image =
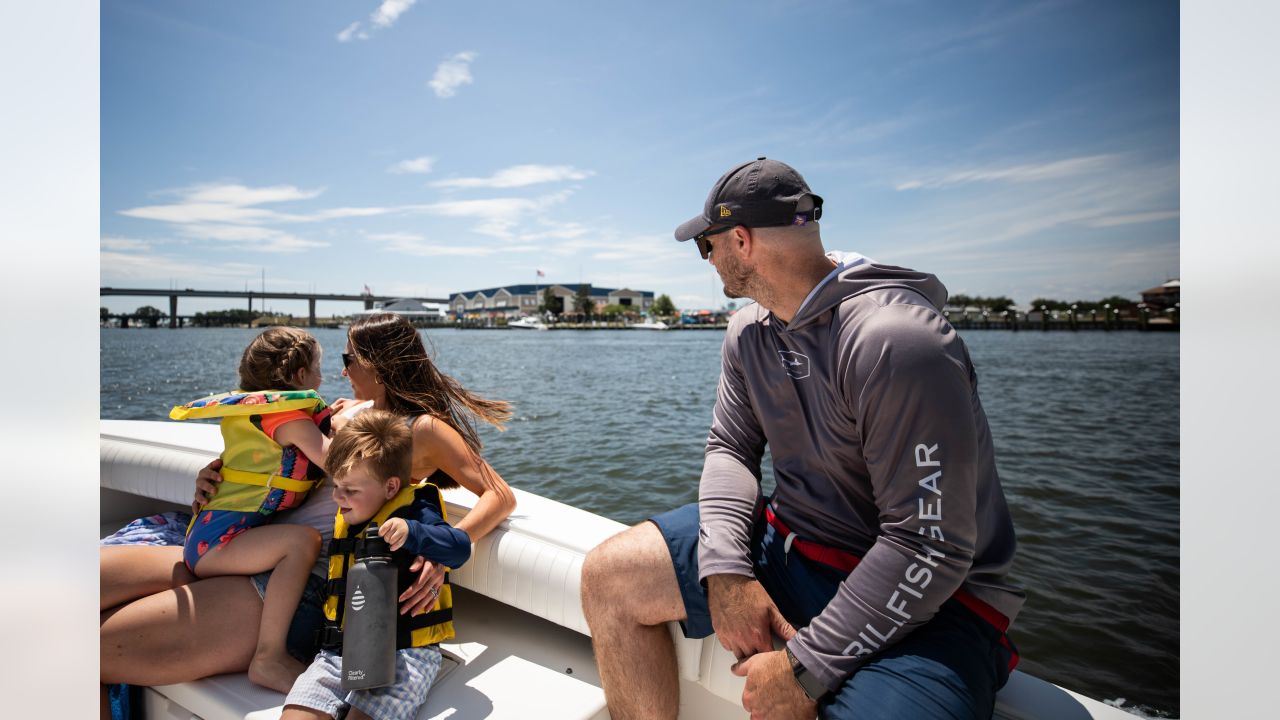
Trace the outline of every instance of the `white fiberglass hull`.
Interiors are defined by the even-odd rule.
[[[572,720],[608,717],[579,597],[581,565],[587,551],[625,526],[610,520],[515,488],[518,508],[501,526],[476,545],[471,561],[454,573],[456,639],[443,645],[452,656],[416,718],[504,718]],[[107,535],[133,518],[156,511],[189,507],[194,473],[221,450],[221,439],[215,424],[105,420],[101,422],[101,535]],[[283,695],[252,685],[242,673],[147,689],[145,702],[149,718],[264,719],[279,717]],[[734,659],[713,637],[698,641],[684,639],[672,622],[681,676],[681,717],[712,720],[747,717],[739,704],[743,681],[728,670]],[[1017,719],[1132,718],[1127,713],[1016,671],[1000,695],[995,717]],[[444,492],[450,517],[456,520],[470,511],[476,497],[461,488]]]

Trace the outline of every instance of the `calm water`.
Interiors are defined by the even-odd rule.
[[[999,469],[1021,543],[1014,575],[1030,596],[1011,633],[1023,656],[1021,669],[1084,694],[1156,714],[1178,714],[1179,340],[1177,334],[969,331],[964,335],[979,373],[981,393],[996,444]],[[516,415],[507,432],[482,431],[488,460],[512,485],[631,524],[696,497],[704,442],[711,415],[723,333],[715,331],[651,333],[629,331],[553,332],[431,330],[424,333],[439,365],[476,392],[514,402]],[[101,332],[101,411],[103,418],[164,419],[170,405],[234,387],[239,354],[256,331],[235,329],[106,329]],[[330,399],[351,394],[339,370],[345,331],[316,330],[325,351],[323,397]]]

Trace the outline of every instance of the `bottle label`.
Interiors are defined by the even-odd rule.
[[[351,609],[358,612],[364,607],[366,600],[365,596],[359,586],[357,586],[351,598]]]

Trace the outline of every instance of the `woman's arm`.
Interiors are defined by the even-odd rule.
[[[453,526],[463,531],[474,541],[479,541],[513,512],[516,505],[515,496],[506,482],[483,458],[469,448],[459,433],[446,423],[429,416],[421,416],[414,424],[413,450],[415,459],[422,460],[444,471],[478,497],[475,507]]]

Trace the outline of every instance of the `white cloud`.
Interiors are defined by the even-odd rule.
[[[370,19],[376,27],[391,27],[401,15],[415,4],[416,0],[384,0],[376,11],[371,15]]]
[[[466,51],[457,54],[441,62],[437,68],[434,77],[428,84],[438,97],[445,98],[454,96],[460,86],[472,83],[473,79],[470,70],[470,64],[478,55],[473,51]]]
[[[480,221],[472,230],[477,233],[507,240],[515,239],[514,229],[526,215],[540,213],[553,205],[566,201],[573,193],[566,190],[534,199],[520,198],[503,198],[440,202],[417,207],[421,211],[441,216],[475,218]]]
[[[214,240],[224,243],[224,249],[256,250],[261,252],[280,253],[293,253],[328,246],[327,242],[306,239],[281,230],[258,226],[230,225],[204,225],[199,224],[183,226],[180,231],[183,235],[196,240]]]
[[[361,21],[356,21],[337,34],[338,41],[345,43],[353,39],[353,37],[358,37],[361,39],[367,39],[367,33],[357,33],[361,25]]]
[[[119,237],[102,237],[100,241],[101,247],[107,250],[121,251],[136,250],[147,250],[152,246],[149,242],[135,239]]]
[[[383,0],[379,6],[369,17],[369,21],[375,29],[389,28],[397,21],[400,16],[414,5],[417,0]],[[337,40],[344,43],[349,42],[353,39],[367,40],[371,37],[369,31],[362,30],[362,21],[355,21],[337,34]]]
[[[412,159],[403,160],[388,168],[387,172],[398,174],[426,174],[431,172],[436,158],[429,156],[424,156]]]
[[[577,169],[566,165],[545,165],[525,164],[510,167],[500,170],[488,177],[477,177],[449,179],[432,182],[430,186],[441,188],[513,188],[542,183],[584,179],[594,175],[594,171]]]
[[[383,245],[387,251],[419,256],[481,256],[494,254],[497,250],[493,248],[473,245],[459,246],[447,246],[431,243],[422,236],[410,233],[396,232],[388,233],[368,234],[368,238]]]
[[[206,184],[168,191],[179,196],[179,202],[173,204],[145,206],[120,211],[124,216],[176,223],[226,222],[248,224],[295,219],[268,209],[253,207],[258,205],[316,198],[324,189],[305,190],[292,186],[275,186],[252,188],[237,184]]]
[[[164,255],[123,253],[114,251],[105,251],[100,254],[101,275],[105,284],[111,284],[126,280],[154,281],[159,284],[167,284],[171,278],[228,278],[237,280],[258,276],[260,266],[241,263],[222,263],[192,262]]]
[[[208,184],[175,191],[189,201],[199,203],[221,203],[241,206],[309,199],[317,197],[324,192],[324,188],[305,190],[289,185],[252,188],[237,184]]]
[[[895,189],[902,191],[926,188],[941,188],[977,182],[998,182],[1021,183],[1055,179],[1101,171],[1112,165],[1116,155],[1095,155],[1035,164],[1026,164],[1004,167],[984,167],[933,173],[923,178],[917,178],[897,183]]]
[[[1176,211],[1162,211],[1116,215],[1098,218],[1087,223],[1091,227],[1110,227],[1124,225],[1159,221],[1178,218],[1180,213]]]

